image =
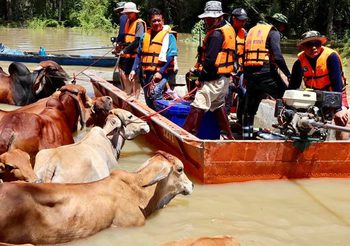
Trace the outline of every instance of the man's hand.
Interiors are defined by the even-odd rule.
[[[202,87],[202,83],[197,79],[195,82],[196,87],[199,89]]]
[[[346,126],[346,125],[348,121],[348,114],[347,110],[348,111],[346,107],[342,107],[342,110],[339,111],[335,113],[334,120],[335,124],[341,126]]]
[[[158,83],[162,78],[163,77],[161,73],[157,72],[153,75],[153,81],[156,83]]]
[[[119,44],[117,43],[114,44],[116,45],[112,44],[115,46],[115,49],[111,52],[116,55],[120,55],[121,52],[123,47]]]
[[[136,72],[133,70],[132,70],[129,75],[129,80],[132,81],[135,79]]]

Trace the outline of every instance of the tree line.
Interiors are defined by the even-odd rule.
[[[234,7],[244,7],[248,13],[249,19],[247,24],[247,28],[253,26],[257,21],[262,19],[266,16],[278,12],[282,13],[288,17],[290,23],[289,36],[294,37],[298,37],[304,32],[313,29],[317,30],[331,38],[346,41],[349,35],[350,25],[350,0],[312,0],[221,0],[225,12],[230,13]],[[113,9],[116,5],[115,0],[6,0],[0,0],[0,25],[26,25],[27,22],[34,19],[45,20],[53,20],[47,23],[55,23],[62,26],[69,27],[103,28],[107,30],[118,24],[118,19]],[[198,20],[197,16],[203,12],[206,0],[134,0],[140,10],[140,14],[143,19],[147,19],[147,10],[152,7],[157,7],[163,11],[168,23],[177,27],[177,31],[182,32],[190,32],[193,27]]]

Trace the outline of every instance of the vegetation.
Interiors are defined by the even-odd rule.
[[[341,41],[346,43],[349,38],[348,34],[350,30],[350,0],[330,0],[326,1],[320,0],[231,0],[222,0],[222,4],[225,12],[230,13],[234,7],[242,7],[246,9],[249,17],[247,28],[253,26],[257,21],[279,11],[288,17],[290,25],[289,33],[288,37],[297,38],[304,32],[308,30],[315,29],[326,35],[332,40]],[[0,24],[7,26],[21,25],[25,22],[28,27],[35,28],[49,26],[79,27],[85,29],[92,29],[96,28],[110,31],[118,22],[118,16],[112,11],[116,5],[115,0],[76,0],[72,1],[54,0],[2,0],[0,7]],[[203,12],[205,0],[169,0],[165,1],[153,0],[134,0],[140,10],[140,15],[143,19],[147,19],[147,10],[152,7],[160,8],[164,12],[168,23],[173,24],[177,31],[182,32],[190,32],[194,26],[199,20],[197,16]]]

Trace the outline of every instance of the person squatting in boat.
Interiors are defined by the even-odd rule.
[[[333,91],[342,93],[342,107],[336,109],[334,116],[334,123],[339,126],[346,126],[348,122],[348,104],[346,91],[345,89],[346,81],[343,70],[343,65],[339,54],[334,50],[325,46],[328,38],[322,35],[317,31],[313,30],[303,33],[297,45],[302,51],[298,54],[298,58],[295,62],[292,69],[292,75],[288,89],[297,89],[300,87],[302,80],[307,88],[318,90]],[[336,131],[336,140],[342,140],[349,139],[349,133]]]
[[[135,78],[136,72],[140,67],[142,72],[141,79],[146,103],[150,108],[155,109],[153,101],[156,100],[163,99],[163,92],[170,79],[174,76],[174,61],[178,54],[175,35],[174,35],[169,27],[164,28],[164,20],[162,12],[156,8],[149,9],[148,17],[150,28],[141,38],[137,53],[129,78],[132,82]]]

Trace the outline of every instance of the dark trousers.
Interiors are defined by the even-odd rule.
[[[259,73],[245,74],[245,78],[247,79],[247,90],[245,100],[245,104],[243,122],[243,138],[252,138],[253,133],[254,117],[259,107],[260,101],[268,96],[270,96],[276,99],[282,97],[286,88],[286,86],[282,79],[277,72],[272,72],[268,73]]]
[[[266,73],[262,74],[252,74],[250,75],[246,74],[245,77],[247,80],[247,87],[245,107],[244,113],[249,115],[254,116],[258,109],[260,103],[262,99],[267,98],[265,97],[270,96],[276,99],[282,97],[286,89],[286,86],[281,77],[276,73]]]

